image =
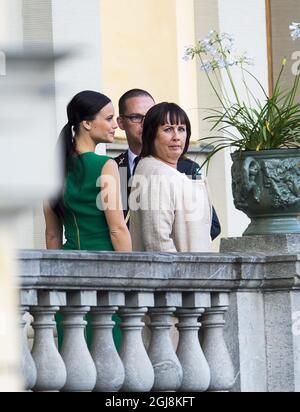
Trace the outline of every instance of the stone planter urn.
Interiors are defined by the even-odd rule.
[[[287,233],[300,233],[300,148],[298,149],[275,149],[269,150],[236,152],[232,154],[233,163],[231,171],[232,175],[232,189],[235,207],[247,214],[251,221],[243,236],[256,235],[267,235]]]

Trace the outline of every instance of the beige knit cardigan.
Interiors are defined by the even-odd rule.
[[[172,167],[150,155],[139,162],[133,179],[131,193],[129,198],[130,214],[130,230],[134,251],[184,252],[209,252],[211,241],[210,234],[212,211],[206,180],[192,180]]]

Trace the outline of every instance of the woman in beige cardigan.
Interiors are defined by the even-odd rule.
[[[184,110],[174,103],[161,103],[154,106],[148,111],[144,121],[143,134],[143,147],[140,160],[136,169],[132,184],[131,194],[129,199],[130,213],[130,229],[133,245],[133,250],[140,251],[183,252],[209,252],[211,242],[210,231],[212,215],[207,186],[205,180],[191,180],[184,174],[177,171],[177,161],[188,149],[191,132],[190,122]]]

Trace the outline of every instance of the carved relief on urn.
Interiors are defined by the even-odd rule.
[[[277,233],[300,233],[300,149],[278,149],[276,150],[270,150],[242,152],[235,152],[232,156],[233,160],[232,171],[232,188],[235,206],[247,214],[250,218],[251,222],[244,235],[270,234]]]

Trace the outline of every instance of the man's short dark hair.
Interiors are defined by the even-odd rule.
[[[153,96],[152,98],[151,94],[144,90],[140,89],[131,89],[125,93],[120,97],[118,107],[119,105],[119,115],[121,115],[125,114],[126,108],[126,101],[130,98],[138,97],[142,96],[146,96],[150,98],[154,101]]]

